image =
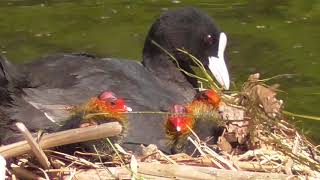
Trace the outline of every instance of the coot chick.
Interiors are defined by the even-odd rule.
[[[105,91],[97,96],[91,98],[86,102],[78,106],[69,107],[68,111],[71,113],[70,117],[66,120],[60,130],[64,130],[76,128],[84,128],[90,126],[95,126],[103,123],[114,122],[119,122],[122,126],[122,131],[120,135],[114,137],[110,137],[109,139],[111,143],[121,143],[123,136],[125,138],[128,127],[128,121],[126,113],[132,111],[132,109],[126,105],[126,101],[118,97],[113,92]],[[74,144],[66,145],[58,149],[68,153],[72,153],[79,148],[86,152],[94,152],[97,150],[104,153],[108,154],[112,154],[113,150],[106,138],[95,140]],[[94,145],[96,149],[92,146]]]
[[[218,108],[220,104],[220,97],[215,91],[211,90],[207,90],[199,92],[196,96],[194,100],[190,103],[181,105],[182,104],[176,104],[170,109],[170,113],[165,122],[166,133],[171,151],[173,154],[182,152],[191,154],[195,151],[195,146],[190,142],[186,139],[190,136],[192,136],[192,131],[198,136],[200,140],[205,141],[208,145],[212,145],[217,143],[218,138],[222,133],[224,129],[222,125],[223,124],[222,117],[219,113]]]
[[[2,91],[9,93],[10,97],[1,102],[0,110],[4,112],[11,120],[2,122],[4,131],[1,138],[3,143],[9,142],[4,140],[12,136],[18,136],[12,127],[14,121],[20,121],[26,124],[29,130],[35,132],[40,129],[51,132],[60,130],[60,126],[68,118],[68,114],[60,110],[65,106],[81,104],[90,98],[105,90],[111,91],[124,98],[128,105],[136,111],[168,111],[173,104],[183,104],[191,102],[196,93],[196,80],[191,78],[177,69],[177,65],[170,56],[153,43],[153,41],[177,58],[179,66],[187,72],[193,73],[191,66],[194,65],[188,56],[178,51],[177,48],[183,49],[200,59],[207,68],[217,70],[212,74],[219,75],[218,80],[226,90],[229,86],[229,77],[224,61],[223,49],[219,47],[219,41],[226,43],[225,34],[221,33],[208,15],[198,9],[190,8],[181,8],[165,12],[152,25],[145,41],[142,63],[129,60],[109,58],[93,58],[89,56],[69,54],[58,54],[45,57],[20,67],[18,73],[11,74],[5,72],[16,72],[16,67],[2,59],[3,82],[11,89],[6,88]],[[128,134],[124,137],[122,145],[128,149],[137,150],[141,144],[155,144],[163,151],[170,153],[170,149],[167,145],[163,124],[163,117],[152,114],[148,115],[130,114],[128,118]],[[23,83],[17,82],[12,79],[24,79]],[[215,64],[217,68],[211,67]]]

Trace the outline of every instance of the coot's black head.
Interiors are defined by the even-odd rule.
[[[226,37],[220,42],[220,48],[219,44],[221,33],[214,23],[211,17],[199,10],[194,8],[179,8],[174,10],[166,12],[157,19],[150,28],[143,51],[143,64],[148,68],[154,71],[160,68],[165,68],[169,65],[166,61],[170,61],[170,59],[165,52],[153,43],[152,40],[165,49],[177,59],[180,66],[185,70],[190,72],[191,70],[190,66],[194,64],[188,55],[180,52],[176,49],[183,49],[199,59],[214,74],[219,83],[227,89],[229,86],[229,76],[224,61],[224,47],[221,47],[226,44]]]

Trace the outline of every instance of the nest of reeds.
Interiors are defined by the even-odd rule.
[[[277,90],[275,86],[269,86],[265,84],[265,80],[259,80],[259,74],[254,74],[249,77],[248,81],[244,83],[241,91],[231,95],[224,96],[227,102],[225,106],[226,110],[224,117],[226,124],[226,129],[224,133],[220,138],[218,145],[225,155],[232,156],[238,163],[242,164],[246,162],[250,167],[245,168],[240,166],[243,170],[252,168],[256,171],[274,172],[292,175],[306,175],[312,177],[319,177],[320,167],[318,156],[319,152],[316,146],[311,143],[307,139],[294,125],[287,120],[290,113],[283,110],[283,101],[276,98]]]

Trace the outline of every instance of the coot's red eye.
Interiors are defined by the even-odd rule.
[[[206,44],[211,45],[213,44],[215,40],[213,36],[209,34],[209,35],[206,36],[205,39]]]

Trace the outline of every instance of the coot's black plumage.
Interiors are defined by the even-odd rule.
[[[60,54],[48,56],[20,67],[15,67],[2,58],[1,62],[2,66],[0,77],[1,84],[0,95],[1,101],[0,114],[6,118],[1,120],[1,143],[7,143],[19,136],[13,127],[13,122],[18,121],[24,122],[29,129],[34,132],[40,129],[48,131],[57,131],[68,115],[62,108],[66,105],[73,105],[80,104],[103,91],[107,90],[114,92],[120,97],[124,98],[130,107],[135,111],[167,111],[172,104],[183,104],[191,101],[196,93],[196,81],[186,76],[177,69],[175,63],[158,47],[153,44],[151,40],[155,41],[177,58],[181,67],[187,71],[192,72],[191,66],[192,62],[189,58],[176,50],[178,48],[183,48],[200,59],[206,66],[210,66],[208,57],[217,57],[220,32],[213,23],[210,17],[199,10],[192,8],[181,8],[164,13],[152,26],[148,34],[143,51],[143,59],[142,63],[134,61],[109,58],[94,58],[89,56],[68,54]],[[162,116],[152,115],[137,115],[131,114],[129,118],[128,132],[123,141],[124,145],[155,144],[163,150],[169,152],[166,143]]]

